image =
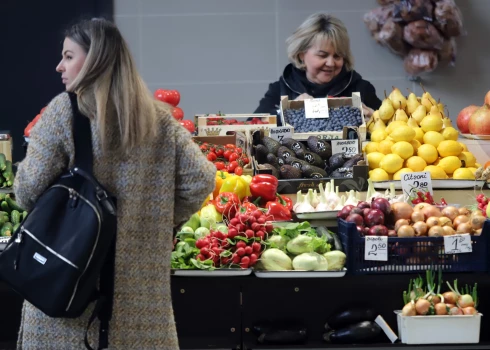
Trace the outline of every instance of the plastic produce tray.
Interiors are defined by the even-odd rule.
[[[388,238],[388,261],[364,261],[365,251],[365,238],[359,234],[354,223],[349,223],[339,218],[338,223],[338,234],[347,257],[347,271],[351,274],[372,274],[405,273],[424,272],[428,269],[440,269],[444,272],[484,272],[489,271],[489,250],[490,220],[485,221],[481,236],[471,236],[472,246],[472,252],[463,254],[444,254],[444,237],[438,237]]]

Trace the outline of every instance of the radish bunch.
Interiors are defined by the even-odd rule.
[[[265,246],[265,241],[268,235],[273,229],[272,223],[266,220],[267,216],[260,210],[255,210],[248,213],[238,211],[234,218],[231,219],[228,226],[228,233],[224,233],[216,230],[211,230],[209,235],[196,241],[196,247],[201,251],[196,257],[197,260],[202,261],[211,260],[215,268],[231,267],[236,264],[245,269],[254,266],[258,260]]]

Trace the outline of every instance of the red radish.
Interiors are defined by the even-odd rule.
[[[258,258],[257,254],[253,253],[250,256],[250,264],[248,265],[253,266],[254,266],[258,259]]]
[[[249,229],[245,231],[245,233],[246,237],[250,239],[251,238],[253,238],[255,233],[254,230]]]
[[[263,215],[262,210],[261,212],[258,208],[257,210],[254,210],[251,215],[252,215],[257,219],[261,218]]]
[[[265,234],[263,231],[257,231],[255,234],[255,236],[262,240],[264,240]]]
[[[228,233],[228,237],[231,239],[235,238],[237,236],[238,232],[235,228],[229,228]]]
[[[266,221],[265,217],[261,217],[257,218],[257,223],[261,225],[262,225],[266,223]]]
[[[240,267],[245,269],[249,267],[250,262],[250,258],[248,256],[244,256],[241,258]]]
[[[203,239],[200,239],[196,241],[196,248],[200,249],[206,246],[206,245]]]
[[[232,256],[232,260],[233,264],[239,264],[241,260],[241,257],[239,255],[235,254]]]
[[[255,241],[252,245],[253,251],[256,252],[260,252],[260,251],[262,247],[260,243],[256,242]]]
[[[236,245],[237,248],[244,248],[246,247],[246,243],[245,242],[240,240],[240,241],[237,242]]]
[[[234,217],[236,218],[232,218],[230,221],[230,225],[232,226],[235,226],[241,222],[237,219],[239,218]]]
[[[247,246],[246,248],[245,246],[245,254],[248,255],[252,254],[253,252],[253,248],[251,246]]]
[[[205,258],[202,254],[198,254],[196,257],[196,260],[202,261],[206,260],[206,256]]]
[[[242,256],[246,255],[245,254],[245,249],[243,248],[239,248],[236,250],[236,254],[241,257]]]
[[[269,222],[267,222],[265,228],[266,228],[266,232],[269,233],[271,233],[273,229],[273,225]]]

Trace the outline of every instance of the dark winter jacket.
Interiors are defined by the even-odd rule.
[[[363,103],[367,106],[375,110],[379,108],[381,104],[381,100],[376,95],[375,89],[373,85],[367,81],[362,79],[361,75],[355,71],[347,71],[344,67],[338,75],[329,83],[320,85],[311,82],[307,79],[305,71],[298,69],[291,64],[288,64],[279,80],[269,85],[269,89],[261,100],[259,106],[254,113],[268,113],[276,115],[279,108],[281,96],[288,96],[289,100],[293,100],[301,94],[306,93],[315,98],[321,98],[329,96],[340,97],[348,97],[352,96],[352,92],[359,92]]]

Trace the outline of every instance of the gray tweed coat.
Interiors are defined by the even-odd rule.
[[[170,256],[172,248],[172,233],[174,225],[186,220],[198,210],[206,197],[214,189],[215,167],[201,153],[197,145],[192,142],[189,132],[183,128],[170,116],[161,116],[159,125],[160,137],[139,147],[128,156],[101,152],[101,145],[95,123],[91,123],[93,142],[94,164],[94,174],[100,182],[116,195],[118,202],[118,235],[116,251],[114,312],[110,327],[110,349],[127,350],[133,349],[144,350],[148,349],[175,350],[179,348],[171,300],[170,279]],[[67,93],[62,93],[53,99],[32,131],[26,158],[20,163],[14,185],[15,194],[19,205],[29,209],[40,195],[64,170],[73,165],[74,152],[71,103]],[[18,342],[18,349],[29,350],[61,350],[84,349],[83,335],[92,306],[78,319],[60,319],[50,318],[26,302],[22,311],[22,319]],[[90,344],[97,346],[98,323],[93,324],[90,334]],[[114,140],[117,135],[117,125],[108,131],[109,140]]]

